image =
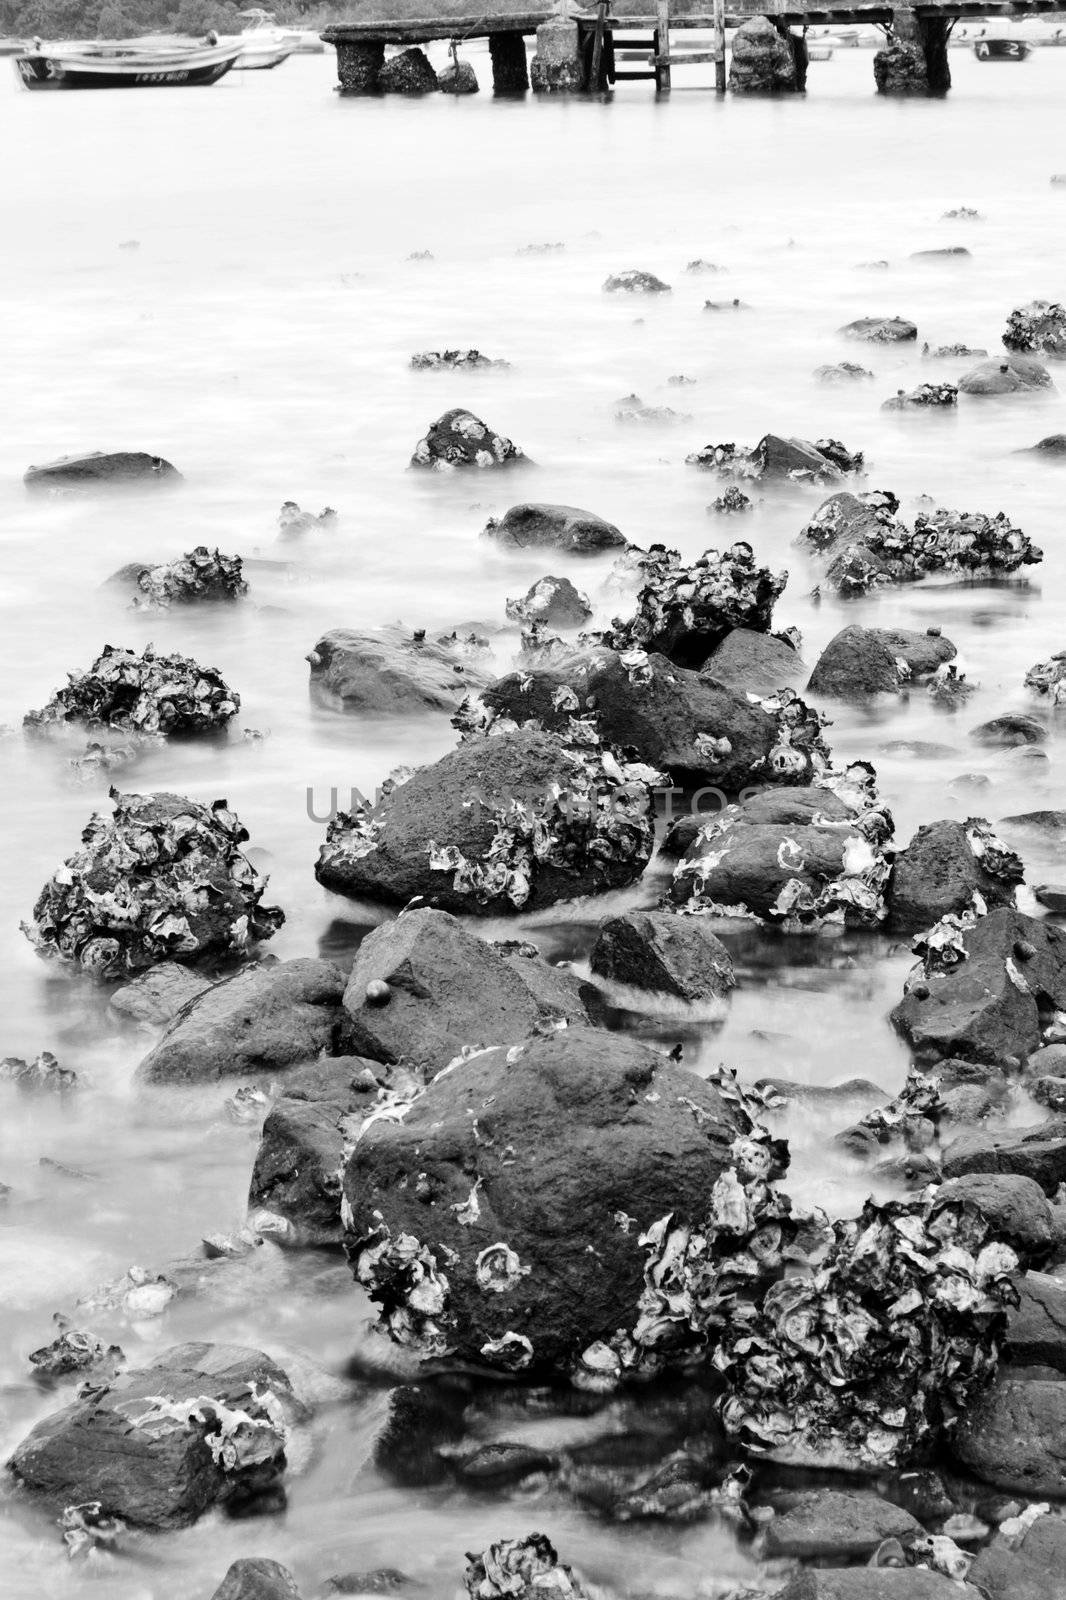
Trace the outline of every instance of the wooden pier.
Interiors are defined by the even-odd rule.
[[[793,52],[799,75],[792,87],[804,88],[806,53],[803,36],[809,26],[868,24],[884,29],[887,44],[874,63],[878,87],[886,91],[943,93],[950,85],[946,48],[954,22],[966,18],[1019,19],[1066,12],[1066,0],[814,0],[772,0],[768,5],[746,0],[711,0],[712,9],[686,10],[668,0],[655,0],[654,11],[642,0],[594,0],[590,9],[571,7],[396,20],[368,19],[329,26],[320,37],[336,47],[340,90],[352,94],[377,94],[387,46],[412,48],[447,39],[457,49],[470,39],[488,39],[496,95],[524,94],[531,86],[526,39],[537,39],[531,87],[549,92],[603,92],[624,79],[649,79],[660,94],[671,91],[673,68],[714,63],[716,92],[726,92],[726,32],[768,22]],[[688,30],[712,34],[712,49],[675,45],[670,35]],[[615,56],[624,50],[627,66],[615,67]],[[878,64],[883,56],[896,58],[881,69]]]

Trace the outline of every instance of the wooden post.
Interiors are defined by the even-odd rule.
[[[713,0],[715,67],[715,88],[718,95],[724,95],[727,87],[725,36],[725,0]]]
[[[669,93],[671,88],[669,17],[669,0],[657,0],[656,57],[656,91]]]
[[[605,24],[609,0],[598,0],[597,13],[593,43],[588,88],[591,93],[599,93],[601,86],[601,74]]]
[[[489,48],[492,65],[494,93],[498,95],[519,94],[528,90],[529,86],[525,41],[522,33],[510,32],[497,32],[489,35]]]

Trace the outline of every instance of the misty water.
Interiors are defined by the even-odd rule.
[[[153,1036],[115,1018],[98,988],[39,960],[18,930],[41,886],[106,797],[107,777],[75,782],[68,745],[24,741],[20,720],[108,644],[178,650],[217,666],[243,697],[239,723],[224,745],[162,747],[119,776],[120,787],[230,799],[288,920],[270,947],[281,958],[320,953],[344,963],[381,913],[318,888],[313,866],[331,787],[371,794],[394,765],[432,760],[455,742],[446,720],[372,722],[312,704],[305,657],[325,628],[401,622],[434,631],[476,620],[492,625],[501,666],[518,645],[503,603],[558,563],[494,551],[478,536],[487,519],[521,498],[569,502],[606,515],[637,545],[661,540],[691,557],[741,536],[789,579],[775,621],[801,629],[807,666],[845,621],[945,630],[980,690],[953,716],[925,697],[833,713],[833,752],[873,760],[901,842],[933,818],[1004,815],[1062,804],[1058,730],[1038,757],[979,750],[967,731],[990,715],[1029,708],[1025,669],[1066,645],[1065,469],[1015,451],[1066,427],[1059,393],[968,401],[946,415],[882,413],[881,401],[930,377],[954,378],[972,362],[922,362],[919,347],[960,341],[996,352],[1007,312],[1033,297],[1060,298],[1066,252],[1061,124],[1066,52],[1044,49],[1022,65],[983,65],[955,50],[951,98],[899,104],[875,98],[868,50],[813,64],[803,100],[721,104],[680,69],[668,102],[633,84],[606,103],[340,99],[331,53],[187,93],[33,95],[0,86],[5,246],[0,262],[5,420],[0,439],[0,746],[2,1056],[54,1051],[82,1085],[63,1105],[0,1089],[0,1375],[1,1453],[70,1395],[33,1385],[26,1355],[52,1337],[52,1316],[135,1263],[160,1271],[241,1222],[259,1129],[225,1114],[234,1084],[147,1091],[133,1077]],[[370,1460],[387,1392],[354,1384],[321,1408],[285,1514],[246,1523],[211,1515],[190,1531],[135,1540],[124,1557],[71,1563],[51,1516],[4,1490],[0,1597],[205,1600],[238,1554],[274,1555],[314,1594],[330,1573],[397,1565],[444,1596],[461,1580],[464,1551],[541,1527],[591,1581],[628,1594],[696,1595],[747,1564],[720,1525],[611,1527],[560,1499],[393,1488]],[[814,489],[767,493],[747,519],[708,515],[717,487],[683,458],[708,440],[752,443],[767,431],[840,439],[867,454],[868,485],[962,509],[1007,512],[1045,551],[1025,583],[920,586],[850,603],[810,597],[817,575],[792,542],[821,497]],[[857,1074],[896,1090],[906,1057],[885,1021],[910,962],[906,942],[850,931],[790,942],[734,936],[739,985],[723,1019],[633,1019],[649,1037],[685,1038],[687,1064],[832,1084]],[[138,1364],[187,1337],[310,1354],[335,1375],[365,1338],[370,1308],[341,1260],[266,1246],[243,1262],[210,1269],[159,1318],[134,1323],[81,1314]],[[250,596],[236,608],[137,614],[103,580],[129,560],[169,558],[201,542],[247,558]],[[186,475],[175,493],[31,499],[20,481],[28,464],[91,448],[157,451]],[[464,404],[521,445],[537,465],[523,474],[444,477],[405,470],[414,445],[437,414]],[[827,1147],[825,1123],[785,1120],[793,1145],[791,1191],[848,1209],[870,1189],[868,1175]],[[518,920],[548,956],[584,961],[601,903]],[[849,347],[834,330],[866,314],[908,316],[920,325],[917,347]],[[453,375],[410,371],[413,351],[474,345],[511,369]],[[336,529],[280,543],[276,515],[283,500],[339,510]],[[674,291],[652,299],[603,294],[607,274],[634,266],[659,273]],[[670,428],[618,423],[614,404],[629,393],[690,415]],[[1063,875],[1048,840],[1016,837],[1033,884]],[[861,359],[877,380],[841,390],[817,385],[814,367]],[[606,563],[566,569],[607,618]],[[656,874],[612,904],[653,904],[663,884]],[[920,263],[911,252],[963,244],[972,255]],[[707,296],[750,304],[740,313],[704,313]],[[684,272],[697,256],[727,269],[713,276]],[[974,771],[989,779],[979,794],[952,785]],[[487,53],[467,51],[488,89]],[[981,220],[942,220],[963,205]]]

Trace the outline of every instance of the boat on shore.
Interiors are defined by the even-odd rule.
[[[64,41],[43,43],[36,41],[13,59],[15,68],[23,85],[30,90],[205,86],[215,83],[235,65],[239,54],[238,48],[218,42],[187,43],[139,40],[121,41]]]

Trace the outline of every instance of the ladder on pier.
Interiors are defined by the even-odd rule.
[[[674,50],[670,39],[669,0],[656,0],[656,26],[651,36],[619,36],[612,30],[625,20],[609,16],[610,0],[597,0],[597,13],[594,28],[588,84],[594,92],[609,86],[607,81],[654,80],[657,92],[669,92],[671,88],[671,70],[675,66],[715,63],[716,93],[724,94],[726,87],[725,26],[725,0],[713,0],[714,46],[712,50]],[[634,69],[620,69],[614,66],[615,51],[635,52],[647,49],[641,66]],[[606,58],[608,47],[610,51],[609,64]]]

